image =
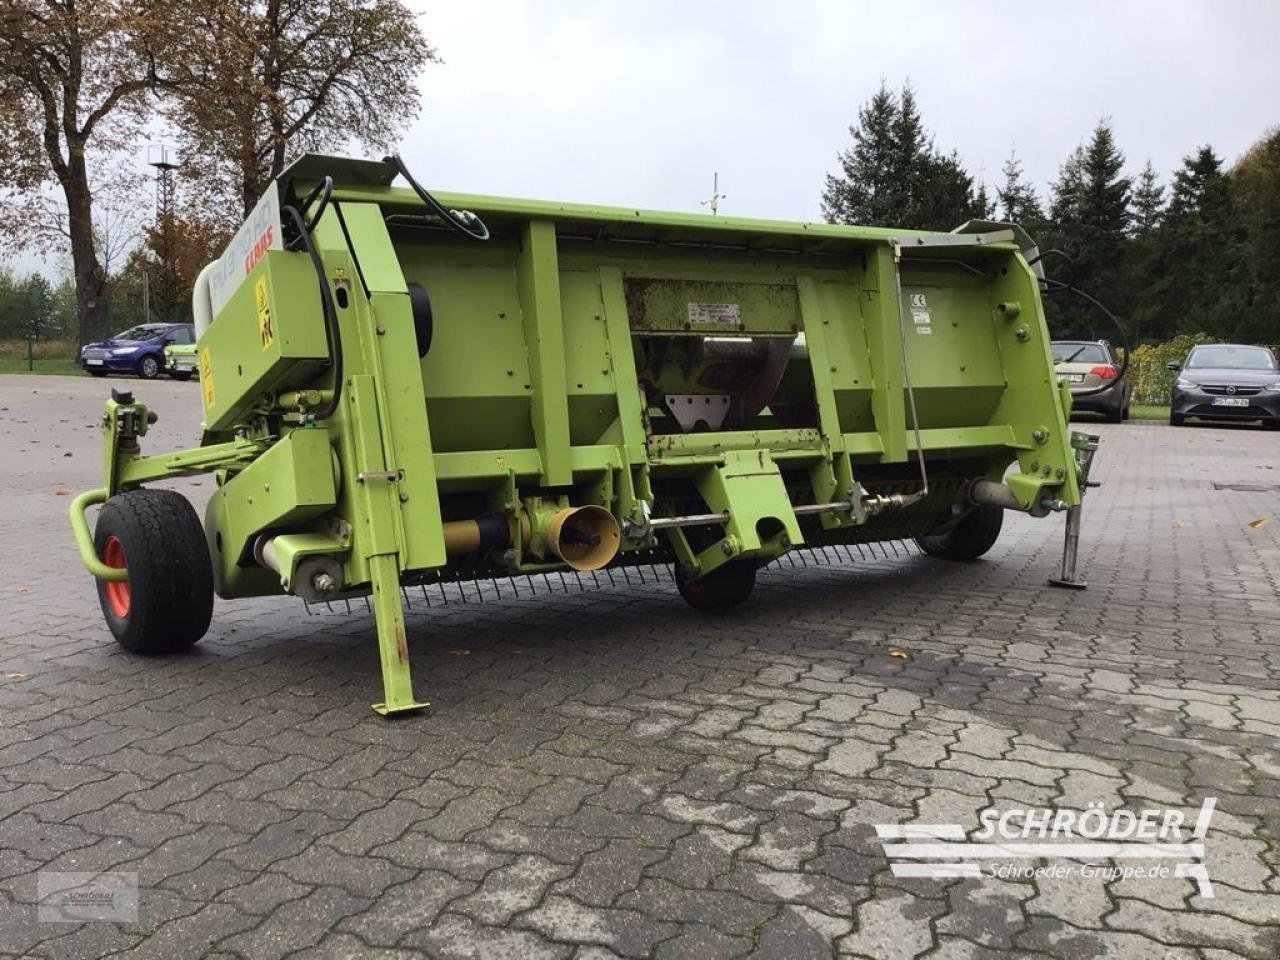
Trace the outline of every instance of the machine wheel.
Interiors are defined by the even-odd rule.
[[[748,599],[755,585],[757,567],[753,561],[741,559],[727,562],[710,573],[697,579],[691,579],[677,567],[676,582],[681,596],[694,609],[705,612],[722,611],[736,606]]]
[[[1169,424],[1172,426],[1181,426],[1185,424],[1185,419],[1183,416],[1171,413],[1169,417]]]
[[[189,649],[205,634],[211,620],[213,601],[213,575],[202,525],[192,505],[175,491],[140,489],[113,496],[103,506],[95,528],[95,549],[108,566],[129,568],[130,578],[126,581],[97,581],[100,604],[111,633],[127,651],[143,654],[167,654]]]
[[[987,503],[974,508],[953,528],[945,533],[929,535],[916,538],[917,545],[928,555],[955,561],[969,561],[984,555],[995,543],[1002,529],[1004,509]]]
[[[143,357],[139,363],[138,368],[138,376],[143,379],[149,380],[154,379],[159,375],[161,368],[160,361],[153,355],[148,355]]]

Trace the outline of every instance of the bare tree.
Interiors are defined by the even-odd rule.
[[[172,54],[171,43],[181,37],[163,4],[141,0],[5,0],[0,6],[0,130],[0,187],[39,208],[53,186],[62,196],[62,224],[70,249],[81,335],[101,332],[105,322],[105,276],[94,228],[93,158],[108,157],[128,142],[142,120],[148,93],[172,84],[156,65],[165,61],[184,62]],[[1,227],[12,244],[40,243],[49,221],[10,217]]]
[[[199,160],[185,165],[185,175],[196,178],[213,198],[238,201],[239,212],[247,213],[290,157],[308,150],[339,147],[353,140],[375,150],[391,146],[419,108],[416,76],[424,65],[439,60],[423,36],[415,15],[399,0],[213,0],[192,11],[191,31],[200,46],[201,80],[172,101],[169,118],[183,132],[183,156]]]

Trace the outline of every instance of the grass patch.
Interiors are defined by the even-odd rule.
[[[32,370],[28,370],[28,346],[26,340],[0,340],[0,373],[23,373],[73,375],[80,375],[84,373],[74,358],[78,355],[78,346],[73,342],[51,340],[34,342],[32,351],[34,359]]]
[[[74,360],[64,358],[34,359],[33,370],[28,370],[27,358],[19,358],[0,357],[0,374],[27,374],[85,375],[83,371]]]
[[[1169,416],[1169,407],[1166,405],[1148,405],[1130,404],[1130,413],[1131,419],[1154,420],[1167,420]]]

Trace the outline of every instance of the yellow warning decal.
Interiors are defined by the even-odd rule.
[[[214,403],[214,386],[210,353],[208,346],[201,346],[198,351],[199,371],[203,394],[204,409],[208,410],[212,408]]]
[[[268,294],[267,278],[264,274],[257,279],[254,286],[256,311],[262,349],[266,350],[271,346],[275,339],[270,312],[270,306]]]

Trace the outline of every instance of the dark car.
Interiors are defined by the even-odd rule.
[[[1188,417],[1227,421],[1261,421],[1270,429],[1280,428],[1280,365],[1270,349],[1260,346],[1229,344],[1210,344],[1194,346],[1183,363],[1171,362],[1167,366],[1178,373],[1171,390],[1170,423],[1175,426],[1183,424]]]
[[[1055,341],[1051,343],[1051,354],[1057,376],[1068,383],[1072,396],[1072,411],[1083,410],[1102,414],[1113,423],[1128,419],[1130,390],[1127,377],[1118,377],[1121,365],[1110,344],[1105,341],[1094,341]]]
[[[180,323],[147,323],[130,328],[106,340],[85,345],[80,352],[80,365],[94,376],[105,376],[109,373],[133,374],[145,379],[153,379],[165,370],[165,347],[172,344],[191,344],[195,342],[194,328],[192,324]]]

